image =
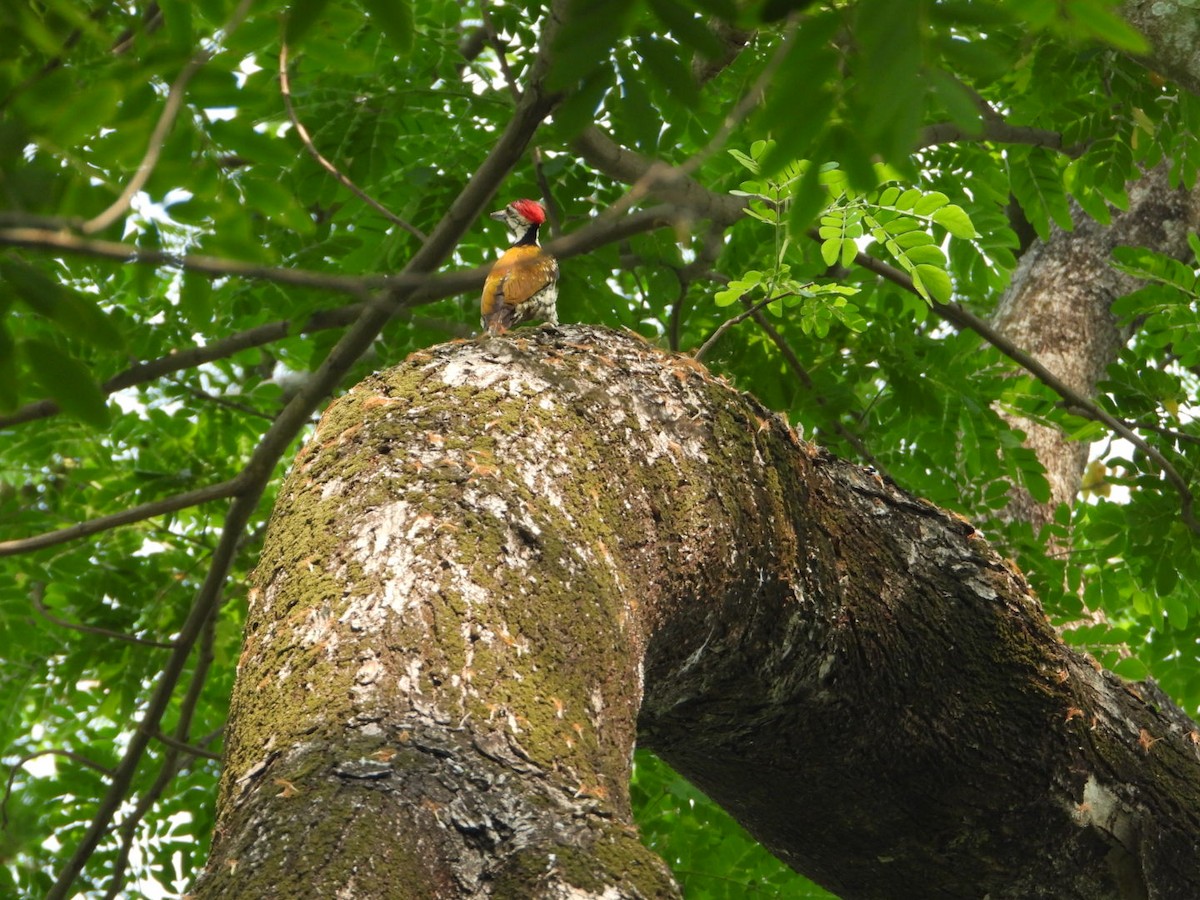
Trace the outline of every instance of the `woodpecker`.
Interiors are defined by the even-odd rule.
[[[538,227],[545,222],[546,215],[542,206],[534,200],[522,199],[511,203],[504,208],[490,214],[491,218],[505,222],[513,237],[513,243],[496,262],[486,280],[481,299],[482,326],[491,334],[499,334],[524,321],[540,318],[550,325],[557,325],[558,267],[556,259],[542,249],[538,242]]]

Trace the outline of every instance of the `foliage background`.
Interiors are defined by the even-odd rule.
[[[0,841],[0,894],[43,895],[88,827],[208,573],[232,489],[181,507],[170,498],[208,486],[237,484],[270,422],[327,355],[362,303],[411,257],[504,130],[536,52],[544,10],[537,2],[199,2],[117,3],[49,0],[0,8],[0,97],[0,332],[0,539],[16,541],[151,503],[161,514],[0,559],[0,742],[10,774]],[[681,168],[658,188],[686,176],[716,195],[746,197],[751,214],[718,221],[679,201],[660,219],[670,226],[630,233],[562,263],[561,318],[632,329],[677,350],[696,350],[747,304],[763,304],[764,316],[734,324],[705,350],[705,361],[838,453],[874,465],[909,490],[968,517],[1028,572],[1055,622],[1089,622],[1065,633],[1127,678],[1153,677],[1191,713],[1200,708],[1200,552],[1157,465],[1095,424],[1066,413],[1054,393],[972,332],[948,328],[929,302],[957,303],[986,318],[1032,236],[1071,226],[1069,198],[1102,222],[1126,203],[1125,182],[1165,159],[1174,183],[1192,187],[1200,160],[1200,101],[1130,55],[1147,48],[1106,0],[864,0],[826,3],[714,0],[570,1],[546,83],[565,97],[497,197],[549,200],[555,236],[653,203],[590,159],[579,141],[595,130],[641,156]],[[76,887],[93,897],[160,887],[177,896],[204,859],[212,820],[221,728],[239,649],[245,585],[273,499],[272,477],[237,545],[218,614],[194,635],[195,647],[131,782]],[[1148,282],[1115,308],[1138,332],[1095,400],[1142,430],[1190,481],[1200,436],[1191,414],[1200,350],[1194,259],[1181,264],[1133,247],[1115,261]],[[646,840],[674,864],[689,897],[828,896],[780,866],[711,804],[650,756],[640,756],[633,790]],[[1039,463],[997,411],[1012,410],[1096,442],[1087,495],[1040,532],[999,518],[1012,484],[1046,495]],[[477,288],[408,304],[343,378],[342,387],[423,347],[476,329]],[[278,56],[284,34],[290,45],[290,98],[316,149],[388,212],[363,202],[309,155],[281,97]],[[132,207],[105,224],[96,220],[136,175],[171,96],[182,102]],[[505,240],[496,223],[478,222],[456,246],[447,270],[486,265]],[[861,266],[861,252],[915,278],[915,293]],[[280,475],[305,435],[301,430],[269,467]],[[231,261],[263,268],[251,278]]]

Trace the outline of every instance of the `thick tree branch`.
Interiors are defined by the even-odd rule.
[[[1194,723],[1150,687],[1125,685],[1061,643],[1021,575],[984,543],[969,524],[799,440],[786,423],[695,364],[609,330],[570,325],[432,349],[359,385],[328,411],[306,455],[289,476],[264,546],[229,730],[216,840],[197,898],[254,897],[302,889],[330,896],[348,882],[375,896],[386,879],[547,900],[580,892],[617,899],[676,897],[674,888],[629,836],[628,765],[635,736],[732,812],[780,858],[847,899],[1183,896],[1200,875],[1193,797],[1200,787]],[[330,854],[311,865],[312,847],[355,846],[384,828],[422,855]],[[515,427],[488,427],[499,415]]]

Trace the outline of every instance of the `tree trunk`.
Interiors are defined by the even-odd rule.
[[[1109,366],[1116,361],[1130,334],[1115,321],[1110,311],[1113,300],[1140,287],[1139,280],[1116,270],[1111,263],[1111,251],[1118,246],[1143,246],[1182,260],[1191,256],[1186,234],[1200,228],[1200,192],[1170,187],[1165,163],[1129,185],[1130,209],[1114,214],[1111,226],[1100,225],[1072,204],[1075,229],[1068,233],[1055,225],[1048,241],[1037,240],[1023,256],[995,315],[995,327],[1079,393],[1090,397]],[[1007,516],[1030,522],[1036,527],[1050,522],[1059,503],[1072,504],[1079,489],[1089,450],[1087,443],[1073,441],[1057,429],[1014,416],[1011,421],[1026,433],[1026,445],[1035,451],[1045,469],[1052,493],[1048,503],[1038,504],[1025,489],[1015,488]]]
[[[1106,674],[1059,642],[1021,576],[962,521],[800,441],[787,425],[686,358],[671,356],[625,334],[574,325],[436,348],[362,383],[330,408],[282,488],[256,579],[235,692],[213,852],[196,897],[678,897],[666,868],[636,841],[626,785],[635,735],[716,799],[783,860],[846,898],[1160,898],[1193,896],[1200,879],[1200,750],[1194,725],[1164,697]]]

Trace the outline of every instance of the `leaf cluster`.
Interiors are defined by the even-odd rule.
[[[617,204],[672,203],[672,227],[627,234],[561,263],[561,318],[630,328],[681,352],[703,346],[732,315],[762,308],[716,340],[708,362],[834,451],[870,462],[911,491],[970,517],[1020,562],[1058,622],[1104,613],[1069,636],[1130,678],[1150,673],[1191,710],[1199,706],[1200,552],[1155,464],[1064,409],[1058,397],[973,334],[952,331],[933,312],[940,302],[991,313],[1030,241],[1089,216],[1104,223],[1128,205],[1125,184],[1144,168],[1165,165],[1174,185],[1193,187],[1200,164],[1200,99],[1156,77],[1129,55],[1146,49],[1108,0],[860,0],[824,3],[712,0],[566,0],[545,83],[562,96],[521,165],[498,187],[498,201],[538,196],[568,234]],[[24,538],[236,478],[287,399],[324,360],[370,285],[405,266],[492,149],[535,70],[545,4],[327,0],[186,3],[110,4],[49,0],[0,7],[0,108],[0,237],[26,227],[127,248],[111,257],[6,241],[0,249],[0,540]],[[219,536],[222,507],[209,503],[0,561],[0,691],[6,764],[44,750],[71,751],[18,765],[6,809],[0,895],[42,896],[79,836],[149,694],[168,651],[111,636],[170,643],[185,619]],[[1113,306],[1137,334],[1100,389],[1104,408],[1137,424],[1191,481],[1200,462],[1193,412],[1200,348],[1194,260],[1170,260],[1148,248],[1122,248],[1113,262],[1144,285]],[[119,891],[122,877],[180,894],[205,855],[214,805],[215,763],[152,743],[128,791],[131,801],[75,886],[86,897]],[[691,896],[823,896],[785,873],[672,773],[641,756],[634,789],[646,838],[674,862]],[[237,656],[246,578],[273,495],[269,488],[245,534],[212,632],[195,651],[161,728],[196,743],[220,729]],[[998,518],[1014,487],[1047,500],[1045,473],[1001,410],[1015,411],[1094,444],[1087,497],[1039,531]],[[396,318],[346,381],[477,326],[477,298],[471,293],[443,298]],[[578,153],[579,136],[593,128],[646,161],[680,168],[705,197],[745,204],[733,218],[674,195],[626,198],[631,180]],[[135,253],[197,254],[276,270],[364,278],[362,296],[131,259]],[[133,206],[109,226],[87,231],[143,166],[174,87],[182,100]],[[454,250],[453,269],[487,264],[506,240],[498,225],[482,221]],[[135,867],[115,875],[127,822],[140,849]],[[280,94],[279,57],[286,40],[293,121]],[[376,203],[367,202],[316,160],[314,150]]]

